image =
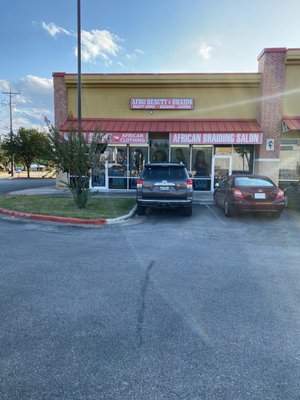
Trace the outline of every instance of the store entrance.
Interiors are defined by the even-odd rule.
[[[232,173],[232,156],[230,155],[218,155],[213,157],[213,163],[212,167],[213,171],[213,178],[214,176],[213,183],[213,188],[223,179]]]
[[[149,158],[151,162],[168,162],[169,160],[169,134],[163,133],[151,133],[149,134],[150,146],[150,156]]]

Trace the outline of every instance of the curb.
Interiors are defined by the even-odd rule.
[[[135,205],[134,208],[126,215],[120,217],[109,219],[103,219],[105,218],[97,219],[92,219],[72,218],[55,216],[47,215],[33,214],[11,210],[0,208],[0,214],[8,215],[8,216],[35,220],[44,221],[63,223],[71,224],[84,225],[107,225],[119,223],[123,222],[131,218],[135,215],[136,209]]]

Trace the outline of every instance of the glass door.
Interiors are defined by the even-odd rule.
[[[223,179],[232,173],[232,156],[222,155],[218,155],[220,156],[214,156],[213,159],[213,179],[212,181],[213,187],[212,189]]]
[[[168,162],[169,160],[169,135],[164,133],[151,133],[149,134],[150,144],[150,151],[149,158],[150,162],[155,162],[159,163]]]

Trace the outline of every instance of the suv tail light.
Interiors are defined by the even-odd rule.
[[[279,188],[277,195],[276,194],[276,199],[282,199],[284,196],[284,191],[283,191],[280,189]]]
[[[192,179],[188,179],[186,182],[187,186],[187,189],[193,189],[193,180]]]
[[[241,191],[239,191],[241,190],[236,188],[232,190],[232,195],[236,198],[242,198],[244,197]]]
[[[137,182],[137,189],[142,189],[143,181],[142,179],[138,179]]]

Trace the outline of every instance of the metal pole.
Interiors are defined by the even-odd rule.
[[[81,9],[80,0],[77,0],[77,46],[78,66],[77,88],[78,102],[78,132],[79,138],[81,141],[81,132],[82,134],[81,127]]]
[[[13,136],[12,119],[12,103],[11,99],[12,95],[11,90],[9,93],[10,99],[9,103],[10,113],[10,139],[12,142]],[[11,163],[11,177],[14,177],[14,154],[12,154]]]

